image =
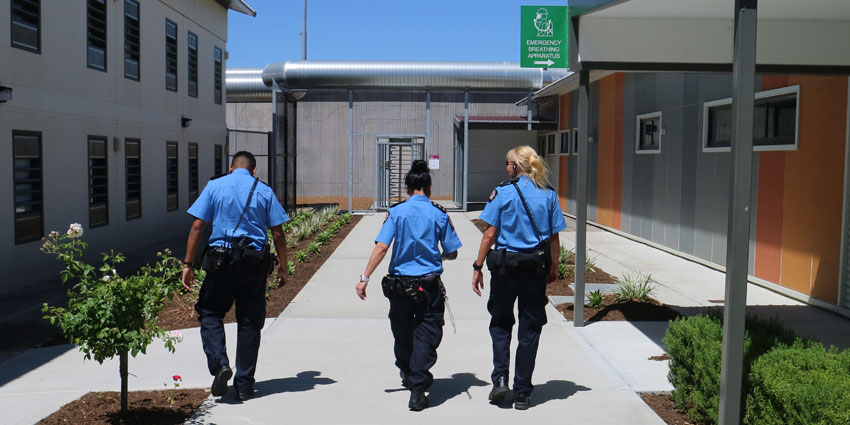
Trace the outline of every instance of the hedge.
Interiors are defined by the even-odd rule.
[[[834,347],[827,351],[820,343],[807,343],[798,341],[791,347],[779,347],[757,359],[754,363],[749,377],[751,392],[747,399],[744,423],[750,425],[804,425],[850,424],[850,349],[839,353]]]

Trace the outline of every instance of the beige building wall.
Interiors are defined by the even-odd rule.
[[[53,230],[64,231],[72,221],[83,224],[90,255],[109,249],[128,252],[184,234],[188,231],[188,143],[198,143],[199,192],[214,173],[214,145],[226,145],[224,89],[222,80],[222,104],[214,104],[214,46],[226,51],[227,10],[214,0],[140,0],[141,53],[139,82],[124,77],[124,0],[107,0],[107,72],[88,68],[86,54],[86,1],[41,1],[41,50],[39,54],[10,46],[10,7],[0,7],[0,86],[12,87],[12,101],[0,104],[0,154],[5,172],[0,175],[0,228],[5,236],[0,239],[0,293],[5,293],[54,276],[59,266],[54,258],[39,252],[40,241],[18,244],[14,240],[14,203],[12,131],[28,131],[41,133],[44,235]],[[109,225],[88,229],[88,136],[106,136],[107,143]],[[141,139],[142,193],[142,218],[127,221],[125,211],[125,138]],[[165,89],[165,18],[177,23],[178,47],[178,92]],[[179,183],[178,209],[166,212],[166,141],[178,142]],[[198,98],[188,96],[188,30],[198,36]],[[181,126],[181,116],[192,119],[187,129]]]

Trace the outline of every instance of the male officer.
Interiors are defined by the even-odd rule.
[[[215,396],[226,395],[228,379],[233,375],[226,352],[223,318],[235,301],[236,305],[237,334],[236,373],[234,384],[238,399],[245,401],[253,395],[254,376],[260,340],[260,334],[265,318],[265,296],[266,282],[272,260],[266,240],[266,227],[271,228],[280,265],[285,265],[287,253],[284,232],[281,225],[289,219],[271,189],[254,177],[256,162],[252,153],[241,151],[234,155],[228,175],[211,179],[199,197],[187,212],[195,218],[189,234],[182,278],[183,286],[190,291],[195,277],[192,265],[205,223],[212,222],[212,232],[202,265],[207,272],[195,307],[201,324],[201,335],[210,373],[214,376],[210,392]],[[277,273],[280,287],[286,283],[285,266],[280,266]]]

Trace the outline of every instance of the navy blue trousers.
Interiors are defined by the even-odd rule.
[[[217,271],[209,270],[199,292],[199,298],[195,308],[199,315],[200,330],[204,351],[206,355],[209,370],[212,375],[224,365],[230,366],[227,354],[223,319],[235,301],[236,307],[237,332],[236,371],[233,382],[238,392],[250,392],[253,387],[260,340],[260,332],[264,324],[265,316],[265,297],[266,275],[258,264],[230,264]]]
[[[499,377],[508,378],[509,374],[512,328],[515,323],[514,312],[514,303],[518,301],[519,326],[518,331],[518,345],[516,353],[514,382],[513,386],[515,394],[531,394],[533,387],[531,381],[536,359],[540,334],[543,326],[547,321],[545,310],[547,299],[545,294],[546,284],[546,276],[538,276],[533,269],[512,270],[508,269],[504,274],[491,270],[490,297],[487,304],[491,317],[489,329],[493,346],[493,363],[494,367],[491,377],[494,384]]]
[[[430,387],[433,381],[433,376],[430,371],[437,359],[437,349],[441,341],[443,334],[445,303],[442,284],[438,279],[429,287],[423,287],[427,294],[426,301],[421,303],[414,303],[407,297],[395,295],[390,300],[390,306],[389,317],[394,338],[394,350],[397,367],[408,376],[410,383],[414,386]]]

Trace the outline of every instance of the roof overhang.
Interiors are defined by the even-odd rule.
[[[577,90],[579,83],[579,73],[570,72],[568,75],[533,93],[532,97],[532,101],[551,96],[559,96]],[[612,74],[616,71],[600,71],[590,71],[590,81],[595,82]],[[525,106],[527,102],[528,98],[526,97],[515,103],[518,106]]]
[[[729,72],[732,68],[734,16],[734,0],[570,0],[570,15],[579,28],[570,35],[577,38],[571,63],[573,70],[582,69],[669,71]],[[847,0],[769,0],[758,3],[756,72],[817,73],[850,74],[850,49],[846,43],[850,38],[850,7]]]
[[[256,11],[246,3],[242,0],[215,0],[224,7],[228,9],[236,11],[247,15],[252,17],[256,17]]]

